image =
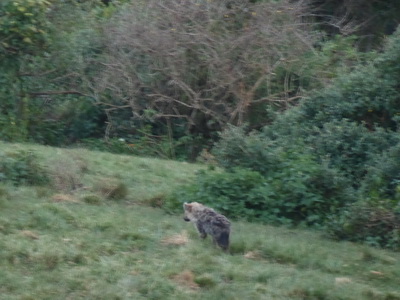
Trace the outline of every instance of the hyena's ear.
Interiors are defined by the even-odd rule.
[[[184,205],[184,210],[187,210],[185,211],[191,212],[192,210],[192,205],[188,203],[185,202]]]

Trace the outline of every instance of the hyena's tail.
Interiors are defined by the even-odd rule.
[[[228,250],[229,246],[229,233],[227,232],[222,232],[218,238],[217,242],[220,247],[224,250]]]

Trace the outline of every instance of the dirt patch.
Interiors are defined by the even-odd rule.
[[[163,239],[162,239],[161,243],[164,245],[183,245],[187,244],[189,240],[186,231],[183,231],[179,234],[178,234],[166,237]]]
[[[52,196],[52,201],[57,203],[61,202],[78,203],[79,201],[74,196],[67,194],[56,194]]]
[[[250,251],[248,252],[243,255],[244,257],[244,258],[248,259],[257,260],[261,260],[263,259],[262,254],[258,251]]]
[[[338,285],[343,284],[347,284],[352,282],[351,278],[345,277],[338,277],[336,278],[335,279],[335,284]]]
[[[39,239],[39,235],[36,233],[32,231],[28,230],[21,230],[20,232],[22,236],[26,237],[27,238],[33,239],[34,240]]]
[[[173,276],[172,277],[171,279],[180,286],[187,288],[191,290],[197,290],[199,289],[199,285],[194,281],[195,277],[195,276],[192,271],[186,270],[182,272]]]

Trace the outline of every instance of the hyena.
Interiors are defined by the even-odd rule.
[[[212,209],[201,204],[196,202],[190,203],[184,203],[184,220],[188,222],[193,222],[200,234],[200,237],[204,239],[207,237],[207,233],[211,235],[213,239],[213,243],[218,245],[225,251],[227,251],[229,247],[230,225],[230,221],[224,216],[216,212]]]

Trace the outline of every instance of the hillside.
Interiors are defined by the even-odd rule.
[[[196,171],[205,166],[171,161],[110,154],[79,149],[62,149],[33,145],[0,143],[0,154],[32,153],[50,176],[50,182],[42,186],[18,185],[0,181],[0,299],[235,299],[375,299],[399,299],[400,254],[351,243],[330,241],[317,232],[268,226],[237,221],[233,222],[231,253],[226,254],[213,247],[210,240],[201,241],[192,225],[184,222],[181,215],[168,215],[159,207],[167,194],[192,180]]]

